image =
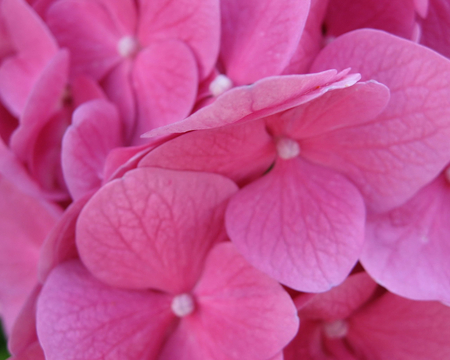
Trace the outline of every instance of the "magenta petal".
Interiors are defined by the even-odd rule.
[[[299,309],[299,314],[301,318],[326,321],[330,322],[347,318],[370,299],[374,293],[378,285],[373,281],[367,273],[361,272],[350,276],[340,285],[326,292],[315,295],[312,299]]]
[[[178,332],[178,337],[177,341],[182,343],[183,348],[173,340],[166,345],[163,359],[191,359],[187,357],[178,357],[179,352],[185,348],[194,353],[206,353],[205,359],[227,360],[236,359],[254,360],[259,359],[267,359],[277,354],[296,334],[298,327],[298,319],[295,307],[289,296],[276,281],[261,273],[246,262],[231,243],[227,242],[215,246],[208,255],[202,276],[194,291],[198,308],[191,316],[182,319]],[[195,336],[195,341],[185,341]],[[196,348],[205,349],[199,352]]]
[[[196,62],[191,50],[182,42],[173,40],[151,42],[137,57],[133,68],[132,79],[138,101],[139,119],[134,133],[137,138],[142,134],[152,129],[178,121],[183,120],[193,108],[197,93],[198,81]]]
[[[256,119],[286,110],[302,104],[318,97],[330,90],[350,86],[357,82],[360,78],[359,74],[347,75],[348,71],[338,73],[332,69],[318,74],[298,75],[270,77],[261,80],[250,86],[243,86],[234,88],[226,92],[210,105],[199,110],[185,120],[180,122],[153,130],[143,135],[145,137],[159,136],[174,133],[180,133],[194,130],[214,128],[234,123],[239,121]]]
[[[212,69],[217,59],[219,49],[220,35],[220,27],[219,2],[216,0],[179,0],[175,1],[165,0],[139,0],[140,12],[140,21],[138,31],[138,36],[144,47],[156,40],[176,39],[184,41],[193,51],[196,56],[200,79],[206,78]]]
[[[218,175],[204,173],[182,172],[152,168],[142,168],[128,172],[123,179],[115,180],[102,187],[92,198],[81,212],[77,225],[77,236],[76,240],[81,259],[95,276],[109,284],[125,288],[153,288],[173,293],[179,293],[190,290],[199,277],[205,256],[213,244],[224,239],[223,216],[227,200],[237,189],[236,185],[228,179]]]
[[[388,86],[391,92],[391,99],[385,110],[370,123],[336,131],[324,137],[315,145],[317,150],[314,160],[343,172],[355,183],[363,194],[370,208],[377,211],[382,211],[398,206],[414,194],[417,190],[436,177],[450,159],[450,109],[447,102],[450,97],[450,89],[446,80],[442,75],[450,72],[450,62],[435,52],[413,43],[379,31],[366,29],[353,32],[340,37],[333,42],[321,52],[312,67],[313,71],[330,68],[344,68],[351,66],[353,70],[360,72],[364,79],[374,79]],[[323,148],[332,149],[335,155],[331,157],[329,152],[323,157]]]
[[[288,63],[299,41],[309,10],[310,0],[289,0],[280,2],[275,0],[254,1],[222,0],[221,5],[222,28],[221,41],[221,51],[220,58],[226,70],[227,75],[235,85],[247,85],[268,76],[279,75]]]
[[[325,291],[343,281],[357,261],[361,250],[364,233],[365,210],[361,196],[354,186],[342,176],[325,168],[311,164],[301,159],[297,158],[290,160],[278,160],[273,171],[239,191],[230,201],[226,214],[226,226],[229,236],[246,259],[256,267],[286,285],[300,291],[315,292]]]
[[[41,72],[50,60],[57,53],[57,45],[52,35],[38,15],[22,0],[3,0],[1,4],[3,17],[11,41],[17,53],[4,61],[0,69],[0,93],[5,104],[14,115],[20,116],[29,94]]]
[[[37,332],[47,360],[75,359],[83,360],[102,359],[106,360],[121,359],[127,360],[144,359],[154,359],[165,337],[166,332],[174,318],[170,308],[170,297],[164,294],[150,291],[129,291],[112,288],[94,279],[78,261],[71,261],[58,266],[49,276],[43,288],[38,302],[37,315]]]
[[[430,6],[426,18],[420,21],[421,30],[421,35],[420,42],[426,46],[437,51],[448,58],[450,57],[450,3],[445,0],[430,0]]]
[[[434,182],[424,188],[410,200],[400,207],[386,213],[369,217],[366,234],[366,241],[361,260],[364,266],[374,279],[392,292],[409,298],[421,300],[438,300],[450,303],[450,264],[448,260],[450,255],[450,228],[449,224],[450,212],[450,194],[449,185],[444,176],[440,175]]]
[[[123,126],[116,108],[114,105],[105,100],[93,100],[78,107],[73,115],[72,125],[67,130],[63,138],[61,159],[64,177],[68,188],[74,200],[77,200],[86,194],[98,189],[103,181],[102,177],[103,169],[108,153],[113,149],[124,145],[123,132]]]
[[[39,342],[36,341],[31,345],[23,352],[16,356],[12,356],[7,360],[46,360],[45,356]]]
[[[349,320],[349,332],[347,336],[348,342],[368,358],[379,359],[420,360],[440,360],[450,358],[450,329],[448,325],[450,321],[450,308],[438,302],[432,302],[414,301],[399,297],[388,292],[376,301],[352,316]]]
[[[104,75],[120,62],[121,58],[117,50],[117,44],[122,35],[117,28],[117,26],[113,20],[105,7],[95,1],[62,0],[54,3],[49,9],[47,15],[47,23],[61,46],[69,49],[71,54],[71,67],[74,74],[83,74],[91,76],[97,80],[101,79]]]
[[[228,177],[240,185],[262,175],[268,169],[275,159],[276,150],[272,137],[266,132],[264,121],[254,121],[254,122],[238,124],[217,129],[190,132],[169,141],[158,147],[143,158],[139,163],[139,167],[147,167],[151,166],[177,170],[191,170],[217,173]]]

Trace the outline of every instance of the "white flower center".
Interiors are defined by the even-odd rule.
[[[139,49],[139,45],[138,41],[135,37],[131,36],[123,36],[119,41],[117,45],[117,50],[120,55],[124,57],[131,57],[135,55],[138,51]]]
[[[209,88],[210,91],[213,96],[216,97],[222,94],[233,87],[233,84],[231,80],[226,76],[222,74],[220,74],[210,83]]]
[[[194,299],[193,298],[190,294],[184,293],[174,297],[172,301],[171,308],[174,314],[178,316],[178,317],[182,317],[186,316],[190,314],[194,311],[195,307]]]
[[[348,325],[346,321],[342,320],[337,320],[333,322],[324,323],[322,328],[325,335],[329,338],[342,338],[346,336],[348,332]]]
[[[278,139],[276,143],[277,152],[280,158],[287,160],[296,157],[300,154],[300,147],[298,143],[294,140],[289,138],[283,138],[285,137]]]

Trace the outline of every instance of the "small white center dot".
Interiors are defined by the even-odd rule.
[[[123,36],[119,41],[117,45],[117,50],[120,55],[124,57],[130,57],[135,56],[139,49],[139,44],[136,38],[132,36]]]
[[[329,338],[342,338],[346,336],[348,332],[348,325],[346,321],[342,320],[337,320],[333,322],[327,322],[322,325],[322,328],[325,335]]]
[[[184,293],[174,297],[172,301],[171,308],[174,314],[179,317],[183,317],[188,315],[192,313],[194,311],[195,307],[194,299],[193,299],[192,295],[185,293]]]
[[[216,97],[222,94],[233,87],[233,82],[226,76],[222,74],[220,74],[210,83],[209,88],[210,91],[213,96]]]
[[[289,138],[281,138],[277,140],[276,144],[277,152],[280,158],[287,160],[296,157],[300,154],[300,147],[298,143],[294,140]]]

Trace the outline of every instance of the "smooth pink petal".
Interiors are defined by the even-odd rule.
[[[142,134],[152,129],[182,120],[191,112],[196,98],[198,83],[197,66],[191,50],[183,42],[172,40],[155,41],[148,45],[136,58],[132,75],[132,80],[138,104],[138,121],[133,134],[136,140],[132,142],[136,144]]]
[[[311,6],[301,38],[294,53],[289,62],[288,66],[284,69],[283,74],[297,74],[306,73],[314,59],[322,47],[323,43],[323,38],[322,29],[323,21],[328,4],[328,0],[311,0]]]
[[[322,344],[322,335],[320,325],[318,321],[304,320],[302,318],[299,331],[297,335],[289,345],[283,351],[285,360],[337,360],[329,357],[325,353]],[[341,360],[354,360],[352,359],[338,359]]]
[[[226,176],[240,185],[248,182],[262,175],[274,161],[276,152],[275,145],[271,137],[266,131],[264,121],[255,121],[250,123],[243,123],[216,129],[189,132],[165,143],[148,153],[139,163],[139,167],[158,167],[176,170],[188,170],[212,172]]]
[[[302,104],[320,96],[329,90],[354,85],[359,79],[359,74],[347,75],[348,71],[338,73],[333,70],[329,70],[318,74],[298,75],[271,77],[263,79],[250,86],[243,86],[234,88],[226,92],[210,105],[199,110],[185,120],[172,125],[165,126],[151,131],[142,136],[147,137],[159,136],[174,133],[180,133],[194,130],[214,128],[245,120],[249,121],[283,111]]]
[[[325,26],[328,36],[336,37],[350,31],[363,28],[372,28],[386,31],[396,35],[411,39],[415,22],[415,7],[412,0],[398,0],[394,1],[388,0],[366,0],[362,1],[344,0],[330,0],[327,13],[325,20]]]
[[[122,33],[129,34],[133,33],[136,29],[137,23],[137,15],[138,17],[136,2],[132,0],[117,0],[113,1],[107,0],[93,0],[95,2],[101,7],[107,11],[109,16],[113,21],[118,30]],[[86,0],[89,2],[92,2],[92,0]]]
[[[120,38],[129,34],[121,34],[116,24],[105,7],[95,1],[75,0],[62,0],[54,3],[48,10],[46,19],[49,26],[61,47],[69,48],[71,56],[71,69],[74,74],[83,74],[91,76],[97,80],[101,79],[107,72],[120,63],[122,59],[117,50],[117,45]]]
[[[17,53],[4,61],[0,69],[0,94],[7,107],[18,118],[21,114],[29,94],[38,78],[41,72],[57,51],[57,45],[52,35],[38,15],[33,11],[25,1],[19,0],[3,0],[1,4],[4,21],[12,44]]]
[[[105,360],[122,359],[126,360],[143,359],[154,359],[157,352],[174,317],[170,309],[170,297],[164,294],[150,291],[141,292],[116,289],[103,284],[91,276],[87,270],[76,260],[59,265],[50,275],[43,288],[38,302],[37,315],[37,332],[47,360],[84,360],[101,359]]]
[[[23,352],[16,356],[11,356],[13,357],[8,358],[8,360],[46,360],[45,356],[39,342],[36,342],[31,345]]]
[[[89,77],[81,75],[74,78],[70,83],[71,97],[72,95],[74,109],[85,102],[96,99],[105,99],[106,97],[102,89],[96,81]]]
[[[361,272],[350,276],[341,284],[324,293],[316,294],[312,299],[299,309],[299,314],[302,319],[324,320],[330,322],[346,318],[367,302],[372,297],[378,285],[372,280],[366,272]]]
[[[77,225],[77,236],[76,240],[81,259],[92,273],[101,280],[112,285],[130,289],[153,288],[177,294],[191,289],[200,275],[205,256],[213,244],[224,239],[223,216],[227,200],[237,189],[236,185],[228,179],[214,174],[175,171],[152,168],[131,170],[121,179],[110,182],[93,196],[81,213]]]
[[[424,188],[410,200],[403,205],[387,213],[369,217],[366,232],[366,240],[361,260],[365,268],[377,282],[396,294],[413,299],[424,300],[438,300],[450,303],[450,265],[448,260],[450,255],[450,228],[449,224],[450,212],[450,192],[448,182],[442,174],[429,185]]]
[[[393,294],[387,293],[381,298],[352,316],[349,322],[349,332],[347,336],[348,342],[362,353],[364,357],[379,360],[389,359],[404,360],[440,360],[450,358],[450,329],[448,325],[450,321],[450,308],[438,302],[432,302],[414,301],[399,297]]]
[[[56,221],[56,217],[42,205],[43,201],[23,193],[11,182],[0,176],[0,232],[1,236],[0,247],[0,301],[1,313],[6,332],[10,333],[13,324],[21,308],[37,282],[37,265],[40,247]]]
[[[378,211],[384,211],[399,205],[409,198],[421,187],[436,177],[450,158],[450,110],[448,103],[450,92],[447,81],[442,75],[450,71],[450,62],[432,51],[413,43],[376,30],[360,30],[345,35],[337,39],[321,52],[311,70],[316,71],[329,68],[344,68],[351,66],[353,70],[360,72],[363,80],[374,79],[388,86],[391,92],[391,100],[385,110],[370,123],[335,131],[304,145],[308,152],[308,158],[339,170],[348,176],[358,187],[363,194],[370,209]]]
[[[428,4],[434,0],[413,0],[416,10],[417,13],[422,17],[426,17],[428,12],[428,11],[430,5]]]
[[[299,41],[309,12],[310,0],[289,0],[280,2],[275,0],[253,1],[224,0],[220,1],[221,9],[222,24],[220,60],[225,68],[225,72],[235,85],[247,85],[268,76],[279,75],[288,63]]]
[[[426,18],[420,21],[419,21],[421,28],[421,36],[420,43],[437,51],[448,58],[450,57],[450,3],[445,0],[430,0],[430,4]]]
[[[178,39],[184,41],[193,51],[197,60],[200,80],[206,78],[216,62],[219,49],[220,35],[220,17],[219,2],[216,0],[179,0],[175,1],[167,0],[139,0],[140,12],[140,20],[138,30],[138,36],[142,44],[146,46],[156,40]]]
[[[278,159],[274,168],[266,175],[242,189],[231,199],[226,214],[226,226],[228,234],[239,250],[251,264],[286,285],[297,290],[311,292],[319,292],[327,290],[343,281],[357,261],[361,251],[364,232],[365,209],[361,196],[354,186],[342,176],[327,169],[307,162],[299,158],[288,160]]]
[[[287,111],[282,114],[276,114],[271,117],[266,119],[266,123],[271,132],[274,136],[281,135],[296,139],[302,139],[312,137],[338,129],[359,124],[373,119],[385,108],[389,101],[389,89],[385,86],[374,81],[370,81],[363,83],[358,83],[352,86],[346,88],[328,92],[320,97],[300,106]],[[300,147],[303,155],[302,143],[300,141]]]
[[[276,281],[261,273],[246,262],[231,243],[227,242],[215,246],[208,255],[202,275],[194,291],[197,307],[193,314],[182,319],[174,337],[169,340],[163,351],[162,359],[211,359],[220,360],[243,359],[249,360],[267,359],[277,354],[296,334],[298,327],[298,319],[295,307],[289,296]],[[181,355],[184,353],[194,353],[196,357]],[[197,356],[203,353],[203,357]]]
[[[73,202],[69,206],[47,236],[41,248],[38,266],[38,274],[39,280],[43,283],[53,268],[63,262],[71,259],[78,258],[78,251],[75,242],[75,234],[76,224],[79,214],[87,202],[90,198],[92,194],[88,194],[83,197]]]
[[[102,183],[103,168],[109,152],[113,149],[124,145],[123,132],[123,126],[117,110],[115,106],[105,100],[94,100],[84,104],[77,108],[73,115],[72,123],[68,128],[63,137],[61,158],[64,177],[68,188],[74,200],[77,200],[86,194],[98,189]]]

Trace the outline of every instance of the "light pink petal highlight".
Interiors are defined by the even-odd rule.
[[[226,213],[226,226],[228,234],[239,250],[251,264],[288,286],[300,291],[315,292],[325,291],[343,281],[357,261],[362,247],[365,215],[364,205],[360,194],[350,182],[340,175],[320,166],[313,165],[299,158],[288,160],[277,160],[274,168],[268,174],[240,190],[231,200]]]
[[[247,85],[268,76],[279,75],[287,64],[295,49],[302,33],[309,10],[310,0],[289,0],[281,2],[274,0],[255,1],[221,0],[222,29],[221,38],[221,49],[220,58],[225,68],[225,72],[235,85]]]
[[[423,189],[410,200],[403,205],[387,213],[369,217],[367,226],[365,246],[361,259],[363,265],[375,280],[392,292],[408,298],[420,300],[438,300],[450,303],[450,266],[448,261],[450,254],[450,227],[449,223],[450,213],[450,194],[449,185],[444,175],[440,175],[437,179]]]
[[[450,62],[432,51],[413,43],[379,31],[366,29],[353,32],[340,37],[333,42],[321,52],[312,67],[313,71],[330,68],[344,68],[351,66],[353,70],[360,72],[364,80],[374,79],[388,86],[391,92],[391,99],[385,110],[370,123],[335,131],[308,144],[308,157],[312,160],[337,169],[347,175],[358,187],[364,196],[370,209],[378,211],[384,211],[399,205],[411,196],[421,187],[436,177],[450,158],[450,109],[447,102],[450,97],[450,89],[446,80],[442,75],[450,71]]]
[[[95,194],[82,211],[77,224],[77,244],[81,259],[95,276],[108,284],[130,289],[153,288],[177,294],[190,290],[199,277],[205,256],[213,244],[224,239],[223,216],[227,200],[237,189],[234,183],[219,175],[202,173],[182,172],[152,168],[143,168],[127,172],[123,179],[111,181]]]
[[[38,302],[37,317],[37,332],[47,360],[83,360],[102,359],[106,360],[121,359],[127,360],[155,358],[174,316],[170,310],[170,296],[150,291],[143,292],[122,290],[109,287],[92,277],[79,261],[71,261],[58,266],[50,275],[43,288]]]

